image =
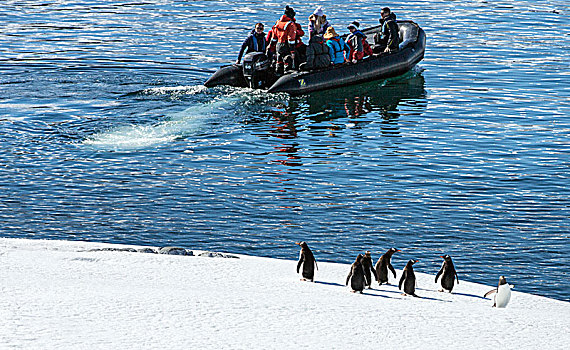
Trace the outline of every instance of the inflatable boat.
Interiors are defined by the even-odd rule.
[[[398,52],[375,54],[355,63],[347,63],[310,71],[294,71],[277,78],[272,73],[269,62],[263,53],[249,53],[244,59],[243,64],[235,64],[222,67],[207,80],[204,85],[210,87],[221,85],[227,85],[237,87],[249,87],[259,89],[265,89],[271,93],[283,92],[292,95],[300,95],[316,91],[334,88],[397,76],[407,72],[423,59],[425,50],[426,38],[424,31],[415,23],[411,21],[397,21],[399,28],[400,43]],[[381,26],[376,26],[361,31],[370,39],[380,30]]]

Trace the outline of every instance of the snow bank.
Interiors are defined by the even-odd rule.
[[[25,240],[0,238],[0,345],[9,348],[42,349],[116,349],[166,348],[179,349],[296,349],[300,348],[339,349],[362,347],[397,349],[494,349],[564,349],[570,342],[570,303],[513,291],[511,302],[506,309],[492,308],[492,300],[481,298],[492,287],[461,281],[452,294],[438,292],[432,276],[417,273],[419,298],[402,296],[395,285],[377,287],[362,294],[350,293],[343,283],[349,271],[349,265],[319,262],[315,283],[301,282],[295,272],[296,261],[261,258],[239,255],[239,259],[199,256],[195,250],[193,256],[184,256],[97,250],[124,246],[79,242]],[[292,257],[298,254],[292,245]]]

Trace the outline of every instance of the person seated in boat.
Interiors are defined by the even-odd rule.
[[[329,48],[329,53],[331,60],[331,64],[343,64],[345,61],[345,51],[347,56],[351,49],[340,36],[335,31],[334,27],[330,26],[327,30],[323,37],[326,41],[326,43]]]
[[[331,62],[331,58],[329,54],[329,48],[326,43],[322,35],[315,34],[310,38],[306,53],[306,63],[302,63],[299,68],[302,70],[310,70],[324,68],[330,66]]]
[[[276,70],[278,75],[282,75],[284,70],[289,70],[294,69],[297,39],[297,27],[295,17],[295,11],[287,5],[285,8],[284,14],[275,24],[272,28],[273,34],[271,44],[275,43],[276,55]]]
[[[266,43],[264,29],[264,25],[261,23],[256,23],[254,28],[243,42],[235,64],[239,64],[244,53],[257,52],[266,52]]]
[[[326,16],[323,11],[322,7],[318,7],[308,18],[309,22],[308,27],[309,37],[309,41],[313,35],[325,35],[326,31],[330,25],[326,18]]]
[[[355,21],[348,25],[347,29],[349,29],[350,33],[348,36],[346,41],[350,48],[350,53],[348,59],[351,63],[356,63],[361,60],[366,56],[372,55],[372,50],[366,39],[366,35],[362,33],[359,29],[359,22]]]
[[[375,45],[373,49],[374,53],[391,52],[397,52],[399,48],[399,28],[396,22],[396,16],[388,7],[384,7],[381,11],[381,17],[379,21],[381,25],[381,29],[380,32],[374,35],[374,39]]]

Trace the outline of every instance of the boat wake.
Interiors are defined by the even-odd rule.
[[[277,103],[284,103],[285,96],[280,97],[275,95],[269,96],[264,92],[257,90],[238,88],[224,87],[213,89],[209,89],[202,86],[181,86],[179,87],[169,87],[151,88],[137,92],[137,96],[160,96],[173,100],[181,99],[181,96],[191,97],[191,106],[181,111],[171,112],[161,116],[162,120],[154,123],[128,125],[113,127],[103,132],[90,136],[84,140],[83,144],[103,150],[122,151],[132,151],[154,147],[201,134],[206,134],[215,129],[216,134],[221,128],[228,132],[237,127],[240,121],[249,116],[272,108]]]

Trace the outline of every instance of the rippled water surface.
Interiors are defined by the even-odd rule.
[[[392,260],[399,270],[408,258],[419,258],[418,271],[436,274],[443,253],[454,256],[460,279],[492,284],[503,274],[520,290],[569,301],[570,161],[570,7],[568,1],[412,1],[405,4],[340,0],[319,2],[340,32],[355,18],[367,26],[376,25],[380,7],[389,5],[401,19],[412,19],[425,29],[428,38],[425,58],[414,70],[401,77],[294,98],[242,89],[205,88],[201,85],[218,66],[234,61],[243,38],[257,20],[269,25],[281,15],[283,3],[268,1],[128,1],[4,0],[0,11],[0,235],[6,237],[66,239],[158,245],[172,245],[292,259],[298,255],[294,241],[307,240],[320,261],[351,262],[357,253],[369,249],[376,253],[393,246],[404,250]],[[302,24],[315,6],[304,2],[292,2]]]

